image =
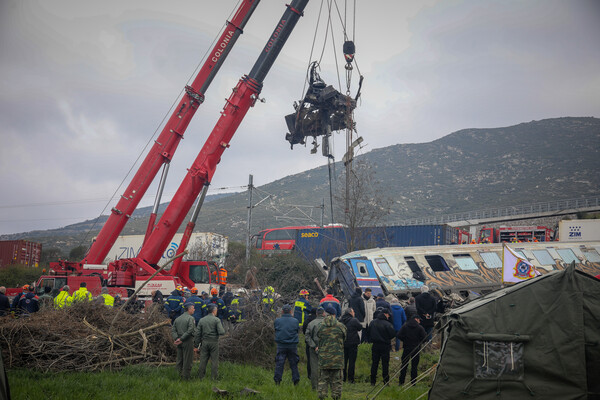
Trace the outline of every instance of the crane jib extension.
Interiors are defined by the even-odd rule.
[[[181,225],[183,220],[206,183],[211,181],[222,154],[229,145],[230,141],[248,110],[256,101],[261,90],[263,81],[303,12],[308,0],[293,0],[287,8],[249,74],[241,79],[227,100],[219,119],[177,191],[155,228],[142,247],[137,260],[143,259],[147,264],[156,264],[172,238]]]
[[[92,245],[86,257],[80,264],[101,264],[105,258],[150,185],[163,165],[170,162],[182,137],[197,109],[204,100],[204,95],[210,84],[235,43],[260,0],[243,0],[232,19],[227,25],[222,34],[191,85],[185,88],[185,94],[182,98],[133,178],[131,182],[120,199]]]

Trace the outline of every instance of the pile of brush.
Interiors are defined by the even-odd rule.
[[[0,342],[5,366],[12,368],[27,368],[42,371],[89,371],[118,369],[131,364],[148,363],[168,363],[174,361],[175,349],[171,336],[170,321],[157,309],[149,309],[147,313],[130,314],[102,304],[92,303],[76,303],[63,310],[45,309],[33,314],[15,319],[4,317],[0,323]]]

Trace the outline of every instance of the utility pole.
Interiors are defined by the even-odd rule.
[[[322,199],[321,212],[321,221],[320,226],[323,227],[324,225],[324,217],[325,209],[324,198]]]
[[[249,176],[248,191],[248,209],[247,226],[246,249],[246,264],[247,266],[249,261],[250,255],[250,244],[251,226],[252,202],[253,177],[251,173]]]

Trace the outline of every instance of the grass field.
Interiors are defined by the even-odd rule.
[[[220,367],[220,379],[216,382],[206,378],[202,380],[181,381],[173,366],[152,367],[148,366],[132,366],[117,372],[87,373],[43,373],[27,370],[9,370],[8,375],[12,398],[16,400],[27,399],[66,399],[70,400],[101,399],[137,400],[142,399],[192,399],[202,395],[202,399],[246,398],[238,393],[246,387],[259,391],[259,395],[247,398],[285,400],[298,399],[315,399],[319,397],[311,389],[310,383],[306,376],[306,366],[303,347],[298,351],[301,355],[300,371],[301,379],[299,386],[293,386],[287,366],[282,384],[277,387],[273,381],[273,369],[266,369],[253,366],[221,362]],[[373,387],[369,384],[370,364],[370,345],[361,345],[358,352],[356,384],[344,384],[342,399],[365,399]],[[394,378],[390,386],[383,389],[377,399],[416,399],[428,390],[430,379],[406,391],[398,385],[398,379]],[[423,353],[419,370],[424,371],[437,362],[438,353]],[[394,358],[399,357],[401,353],[392,353],[390,365],[390,376],[399,369],[400,361]],[[212,390],[214,386],[229,391],[229,397],[214,394]],[[192,377],[197,375],[197,361],[192,370]],[[381,369],[378,378],[381,383]]]

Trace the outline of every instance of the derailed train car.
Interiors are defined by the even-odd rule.
[[[488,293],[502,287],[502,244],[474,244],[472,245],[457,245],[377,248],[352,252],[332,260],[328,273],[328,282],[338,284],[341,291],[348,297],[353,293],[356,287],[372,289],[374,295],[381,293],[385,294],[410,295],[418,293],[423,284],[447,294],[455,293],[466,298]],[[509,245],[514,251],[531,262],[541,274],[545,274],[551,271],[564,269],[574,261],[578,270],[594,276],[600,274],[600,242],[582,242],[576,243],[547,242],[543,243],[515,243]]]

